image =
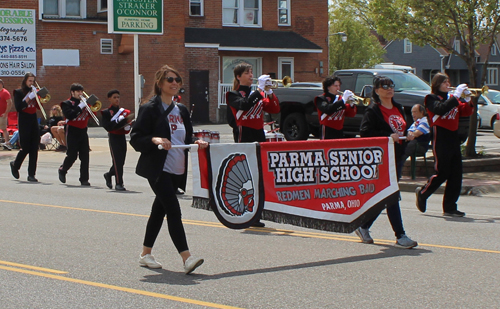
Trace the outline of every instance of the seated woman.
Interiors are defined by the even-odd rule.
[[[54,105],[51,110],[51,116],[46,127],[45,125],[44,129],[47,129],[51,133],[52,137],[58,140],[59,146],[55,151],[66,151],[66,144],[65,133],[64,129],[65,123],[61,107],[58,105]]]

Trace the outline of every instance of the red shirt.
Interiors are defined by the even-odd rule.
[[[1,91],[0,89],[0,116],[4,116],[2,115],[6,112],[7,106],[7,100],[11,99],[11,96],[9,92],[4,87]]]
[[[403,136],[406,129],[406,124],[405,120],[403,116],[397,108],[393,106],[393,108],[389,109],[381,105],[380,104],[380,109],[384,118],[384,119],[389,125],[393,131],[393,132],[398,134],[399,136]]]

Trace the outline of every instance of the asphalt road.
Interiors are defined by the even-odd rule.
[[[102,175],[109,167],[110,161],[106,138],[91,138],[91,187],[80,187],[78,180],[79,160],[69,172],[66,184],[61,184],[56,176],[65,154],[48,151],[40,151],[37,176],[41,183],[26,182],[27,161],[22,165],[20,181],[12,178],[8,164],[16,152],[0,152],[0,177],[1,183],[0,214],[0,308],[306,308],[498,308],[500,304],[500,244],[498,238],[500,211],[496,197],[460,196],[459,209],[468,213],[466,218],[446,218],[441,216],[441,194],[430,197],[427,214],[419,213],[414,204],[414,195],[403,192],[401,206],[407,235],[420,243],[416,249],[406,250],[393,247],[394,239],[386,214],[382,214],[371,229],[376,244],[365,245],[353,234],[332,233],[269,222],[262,229],[230,230],[220,224],[212,212],[191,207],[190,189],[180,198],[189,246],[192,253],[205,259],[205,263],[192,275],[184,275],[181,260],[171,242],[165,225],[158,238],[153,253],[165,267],[157,271],[139,267],[138,260],[153,195],[146,181],[133,173],[138,154],[129,148],[125,169],[126,192],[117,192],[106,188]],[[230,133],[221,133],[221,141],[230,138]]]

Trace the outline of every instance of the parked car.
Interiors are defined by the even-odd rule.
[[[273,91],[280,101],[281,112],[276,120],[280,127],[280,131],[284,134],[286,140],[307,140],[311,133],[314,137],[319,135],[319,121],[317,111],[314,104],[314,98],[323,93],[322,84],[317,82],[303,82],[301,83],[294,83],[288,88],[278,88]],[[409,126],[412,122],[411,109],[414,104],[424,104],[424,97],[431,92],[430,86],[424,81],[412,73],[399,70],[377,69],[350,69],[336,71],[333,75],[341,78],[342,83],[341,90],[349,89],[359,96],[371,97],[371,93],[361,93],[365,85],[373,85],[374,76],[388,76],[396,83],[394,100],[403,105]],[[345,118],[344,127],[344,136],[349,137],[354,137],[359,134],[359,128],[366,106],[358,104],[358,111],[355,117]],[[469,117],[460,118],[459,132],[462,142],[466,140],[468,135]]]
[[[478,121],[478,128],[493,128],[494,122],[497,121],[497,116],[500,112],[500,91],[494,90],[489,90],[488,94],[482,94],[478,99],[478,112],[479,116]]]

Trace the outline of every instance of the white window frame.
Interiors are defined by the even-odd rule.
[[[455,53],[459,54],[461,53],[460,50],[460,40],[456,39],[455,38],[453,45],[453,49],[457,52]]]
[[[255,66],[252,66],[253,78],[253,82],[255,85],[258,81],[258,77],[263,74],[262,71],[262,57],[249,57],[241,56],[237,57],[231,56],[223,56],[222,59],[221,65],[221,69],[222,79],[224,79],[224,63],[228,62],[228,61],[236,63],[239,62],[247,60],[254,60],[256,64]],[[230,80],[223,80],[223,83],[232,83],[234,79],[234,75],[231,75],[231,76]]]
[[[498,85],[498,68],[494,67],[495,68],[487,68],[487,79],[486,84],[489,85],[494,85],[492,86]]]
[[[189,16],[193,16],[197,17],[204,16],[204,0],[189,0]],[[200,15],[192,15],[191,12],[191,5],[195,3],[199,3],[200,5]]]
[[[293,82],[294,80],[294,58],[292,57],[278,57],[278,79],[282,79],[284,78],[282,70],[282,65],[286,63],[290,63],[291,67],[291,72],[290,77]]]
[[[109,1],[105,0],[97,0],[97,12],[99,13],[106,12],[108,11],[107,6],[107,2]],[[100,9],[102,8],[102,4],[103,2],[106,3],[106,9]]]
[[[278,17],[278,26],[290,26],[291,24],[291,0],[279,0],[277,1],[278,7],[278,13],[277,11]],[[279,6],[282,1],[286,2],[286,9],[283,9],[287,11],[287,23],[280,23],[280,10],[284,10]]]
[[[237,19],[238,17],[238,22],[236,23],[225,23],[224,20],[224,10],[226,9],[224,6],[224,0],[222,2],[222,22],[223,26],[244,27],[248,27],[261,28],[262,26],[262,0],[258,0],[258,23],[256,24],[245,24],[244,21],[244,0],[238,0],[239,4],[236,8],[231,7],[230,9],[234,9],[238,10]]]
[[[105,38],[101,38],[100,41],[100,54],[113,54],[113,39]],[[107,52],[103,50],[103,47],[104,43],[107,43],[111,45],[110,48],[111,49],[110,52]]]
[[[404,53],[407,54],[412,53],[412,43],[409,39],[405,38],[404,41]]]
[[[52,17],[53,18],[68,18],[77,19],[81,18],[82,19],[86,18],[86,11],[87,1],[85,0],[79,0],[80,2],[80,16],[67,16],[66,13],[66,0],[57,0],[58,4],[58,14],[56,15],[51,15],[43,14],[44,19],[45,18],[49,17],[48,18]],[[43,1],[45,0],[42,0],[41,10],[42,8],[42,11],[44,7],[43,5]]]
[[[492,56],[496,56],[497,54],[497,45],[494,43],[491,48],[490,55]]]

